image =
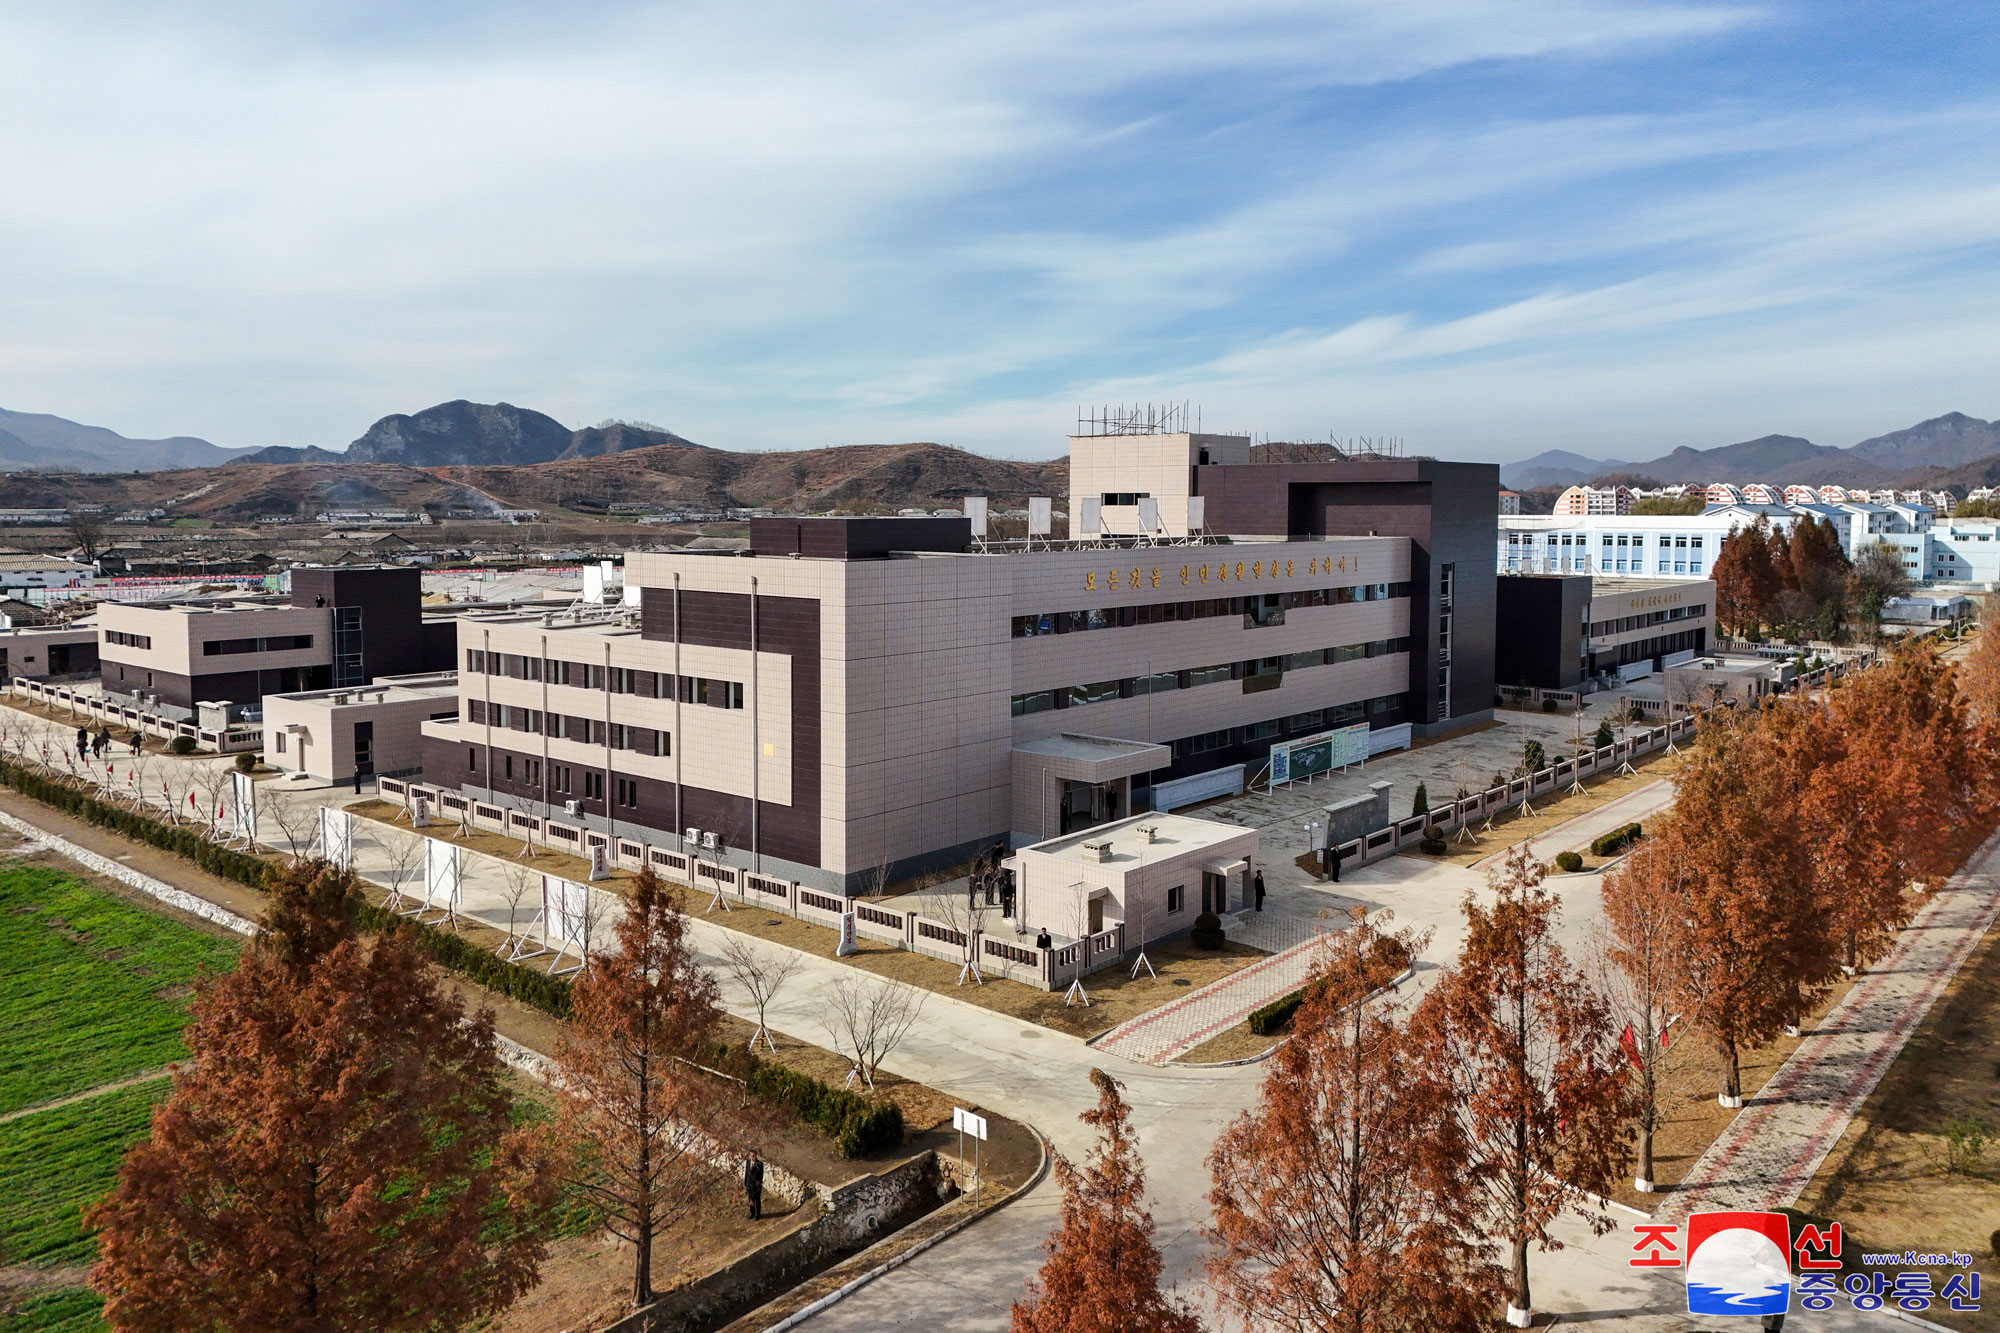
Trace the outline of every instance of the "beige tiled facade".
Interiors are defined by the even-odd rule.
[[[1127,677],[1284,657],[1408,635],[1407,597],[1294,607],[1276,624],[1248,626],[1242,614],[1017,638],[1016,618],[1324,589],[1399,586],[1410,576],[1407,538],[1365,537],[995,554],[909,553],[862,559],[635,552],[627,561],[625,581],[647,598],[722,596],[746,615],[751,594],[816,618],[815,662],[779,648],[748,649],[666,639],[638,613],[593,624],[515,615],[460,623],[460,720],[426,724],[426,734],[451,745],[487,745],[550,762],[602,766],[616,776],[672,785],[685,797],[758,798],[768,828],[782,811],[817,809],[817,855],[803,863],[751,844],[740,820],[729,845],[773,871],[847,890],[865,890],[880,866],[899,876],[1005,840],[1034,841],[1053,831],[1048,801],[1023,803],[1015,789],[1016,746],[1071,732],[1155,744],[1319,709],[1402,694],[1410,664],[1402,652],[1287,671],[1275,687],[1252,692],[1238,679],[1016,716],[1014,696]],[[467,651],[514,654],[743,682],[745,707],[728,710],[464,670]],[[658,757],[472,723],[495,704],[659,729],[671,737],[671,754]],[[817,792],[798,790],[786,745],[816,729],[795,726],[799,708],[816,710]],[[800,668],[817,673],[817,705],[794,697]],[[675,818],[653,815],[652,827],[670,836],[680,831]],[[452,781],[452,772],[425,772],[430,781]]]

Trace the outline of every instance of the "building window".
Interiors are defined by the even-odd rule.
[[[149,635],[134,634],[115,630],[105,630],[106,640],[113,644],[146,650],[150,650],[151,640]]]
[[[584,799],[602,801],[604,792],[604,773],[593,770],[587,770],[584,775]]]
[[[465,654],[466,670],[468,674],[482,674],[485,669],[485,655],[482,650],[468,649]]]
[[[287,752],[287,734],[283,729],[276,732],[275,741],[275,748],[278,753],[283,754]]]
[[[638,807],[639,802],[638,792],[639,784],[632,779],[620,778],[616,780],[615,792],[616,804],[621,807],[630,809]]]
[[[468,747],[467,756],[467,772],[476,772],[478,767],[478,750],[474,747]]]
[[[1167,894],[1166,910],[1169,915],[1177,914],[1185,910],[1185,885],[1177,885],[1169,888]]]

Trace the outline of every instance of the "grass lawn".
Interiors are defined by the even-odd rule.
[[[85,1288],[69,1287],[46,1292],[29,1297],[10,1310],[0,1313],[0,1333],[98,1333],[106,1327],[101,1317],[103,1301],[97,1294]]]
[[[95,1256],[95,1242],[82,1230],[80,1211],[108,1192],[126,1148],[146,1135],[152,1107],[166,1096],[171,1083],[164,1077],[38,1112],[0,1125],[0,1197],[8,1202],[0,1212],[0,1257],[10,1266],[45,1266],[89,1263]]]
[[[202,966],[223,971],[234,964],[238,945],[125,903],[54,869],[16,864],[0,871],[0,955],[7,959],[8,981],[0,990],[0,1114],[16,1111],[162,1066],[185,1055],[179,1034],[185,1023],[188,984]]]

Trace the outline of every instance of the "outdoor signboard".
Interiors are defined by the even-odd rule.
[[[353,816],[344,810],[322,807],[320,811],[320,841],[322,857],[333,865],[344,868],[351,867],[353,859]]]
[[[437,839],[427,839],[425,845],[425,902],[427,907],[456,915],[462,890],[464,847]]]
[[[856,916],[854,911],[850,909],[842,914],[836,957],[844,957],[857,953],[856,932]]]
[[[1366,722],[1281,743],[1272,747],[1269,776],[1271,786],[1306,779],[1364,761],[1369,754],[1369,729]]]
[[[231,774],[232,784],[232,807],[233,827],[235,834],[254,842],[256,835],[257,816],[255,783],[249,773],[234,770]]]
[[[588,896],[590,891],[586,885],[545,874],[542,879],[545,938],[552,934],[553,942],[559,951],[573,951],[580,955],[588,955]]]
[[[589,847],[588,862],[588,878],[592,881],[606,879],[610,873],[609,862],[609,842],[592,842]]]
[[[428,827],[430,822],[431,801],[427,794],[419,792],[412,797],[411,806],[412,826],[418,828]]]

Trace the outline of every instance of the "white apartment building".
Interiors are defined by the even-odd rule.
[[[1939,573],[1941,562],[1953,568],[1971,567],[1954,546],[1954,561],[1940,562],[1933,551],[1934,514],[1921,506],[1860,504],[1760,505],[1712,505],[1700,514],[1687,516],[1611,515],[1502,517],[1499,521],[1497,567],[1501,573],[1581,573],[1680,578],[1708,578],[1722,543],[1731,531],[1754,524],[1761,516],[1775,531],[1787,531],[1805,517],[1831,522],[1844,552],[1853,560],[1860,548],[1878,541],[1898,550],[1910,578],[1977,577]],[[1967,544],[1978,547],[1978,532],[1968,526]]]
[[[1603,487],[1576,485],[1565,490],[1554,504],[1553,512],[1558,515],[1627,514],[1632,507],[1632,492],[1625,486]]]

